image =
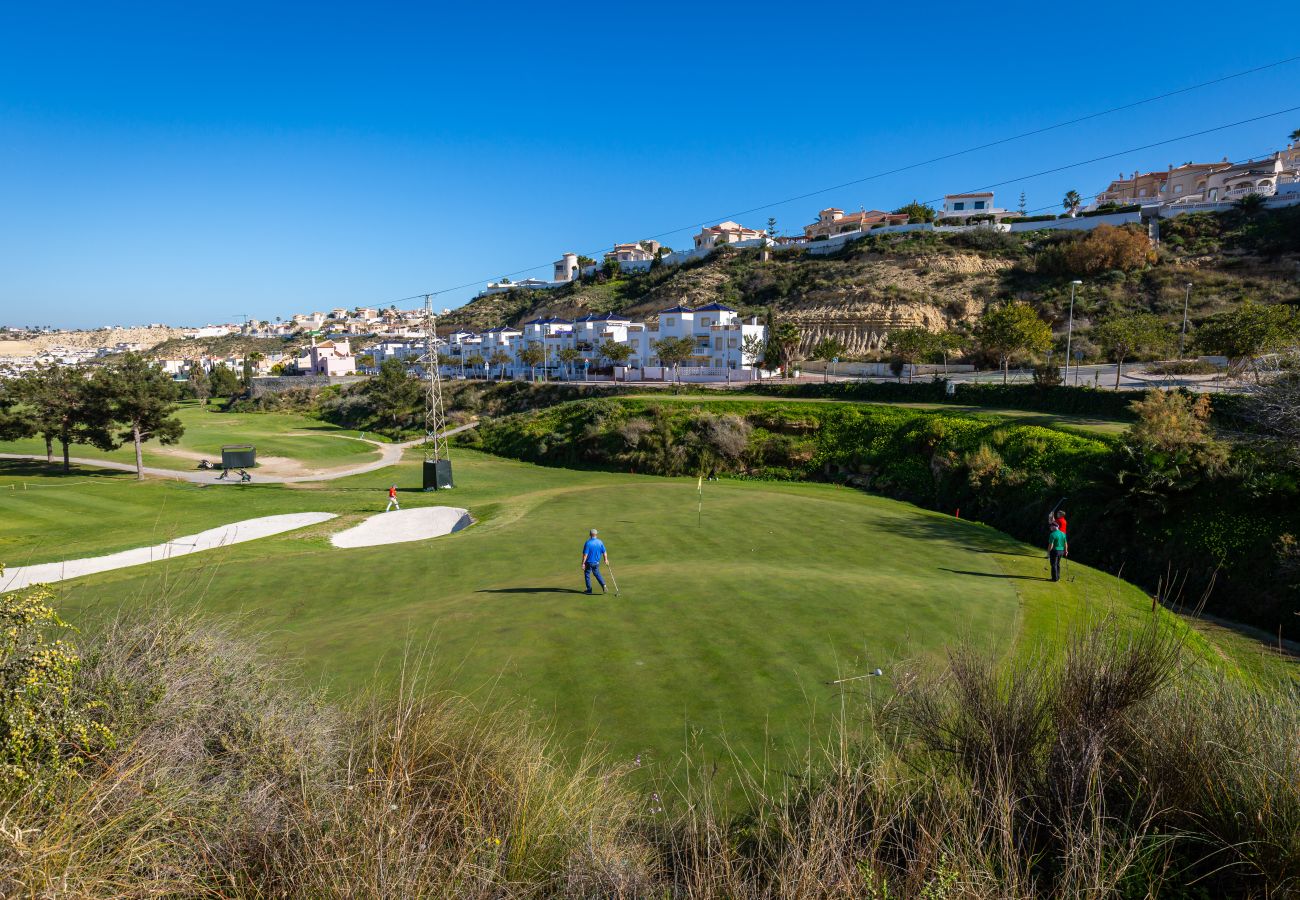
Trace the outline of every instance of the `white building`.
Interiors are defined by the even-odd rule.
[[[559,283],[567,283],[577,278],[580,272],[580,266],[578,255],[571,252],[566,252],[554,264],[553,281]]]
[[[351,352],[349,341],[344,340],[328,340],[318,344],[314,342],[307,350],[306,354],[295,361],[296,367],[299,373],[332,376],[350,375],[356,373],[356,361]]]
[[[765,328],[755,320],[743,324],[735,310],[717,303],[697,308],[678,306],[661,311],[654,325],[636,322],[617,314],[593,314],[571,321],[555,317],[533,319],[518,328],[490,329],[475,336],[462,331],[448,337],[449,351],[456,361],[447,371],[460,374],[463,359],[477,352],[487,363],[498,351],[512,360],[504,366],[490,365],[488,372],[515,378],[528,378],[534,369],[519,362],[519,351],[532,344],[544,349],[545,360],[537,369],[555,376],[569,377],[606,363],[600,349],[609,341],[630,346],[632,352],[625,367],[630,377],[657,380],[668,377],[656,353],[656,342],[669,337],[689,337],[695,341],[695,354],[678,371],[683,380],[708,381],[756,379],[758,360],[745,353],[746,338],[764,338]],[[577,362],[562,360],[566,348],[577,352]]]
[[[994,207],[994,192],[975,192],[973,193],[954,194],[944,195],[943,208],[938,218],[963,218],[975,215],[991,215],[998,219],[1010,215],[1009,211]]]
[[[657,240],[644,240],[632,243],[616,244],[611,252],[607,252],[604,256],[605,260],[612,259],[620,263],[629,262],[652,262],[661,246]]]
[[[726,221],[716,225],[703,228],[701,232],[693,238],[696,249],[710,249],[723,244],[762,239],[765,233],[760,230],[751,229],[731,221]]]

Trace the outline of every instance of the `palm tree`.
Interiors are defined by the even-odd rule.
[[[530,367],[531,379],[536,381],[536,367],[544,362],[546,358],[546,351],[540,343],[533,341],[519,351],[518,355],[520,362]]]
[[[1300,142],[1300,128],[1292,131],[1289,135],[1289,142]]]
[[[1072,217],[1082,204],[1082,199],[1076,190],[1071,189],[1067,192],[1063,199],[1063,207]]]
[[[504,377],[504,367],[508,364],[512,362],[512,357],[508,354],[501,350],[496,350],[492,355],[490,361],[492,364],[498,367],[498,381]]]
[[[769,337],[769,346],[774,349],[786,377],[790,377],[792,365],[796,360],[801,339],[801,334],[797,326],[789,322],[778,324],[775,330]]]
[[[469,356],[465,362],[469,367],[472,373],[477,373],[483,368],[485,361],[483,356],[479,353],[475,352]]]
[[[1262,212],[1267,206],[1265,197],[1257,193],[1252,193],[1247,194],[1236,201],[1235,206],[1238,211],[1248,218],[1252,218]]]

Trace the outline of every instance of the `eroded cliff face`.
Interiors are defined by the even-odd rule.
[[[935,330],[974,320],[998,293],[1001,275],[1014,264],[1004,259],[952,253],[913,257],[869,256],[854,259],[778,258],[769,261],[712,259],[702,265],[661,273],[641,291],[635,278],[613,283],[580,285],[555,292],[540,291],[512,300],[497,296],[474,301],[445,320],[447,324],[473,328],[518,323],[537,316],[579,317],[587,314],[615,311],[641,321],[653,320],[660,310],[674,305],[699,306],[719,301],[750,315],[769,307],[781,318],[799,325],[806,349],[827,336],[844,342],[849,356],[879,350],[892,329],[920,326]]]
[[[998,294],[999,275],[1013,264],[1005,260],[987,259],[972,255],[924,257],[903,260],[879,259],[863,260],[832,283],[786,297],[774,306],[784,318],[797,324],[803,335],[803,349],[807,350],[823,338],[832,337],[845,344],[850,357],[880,350],[892,330],[920,326],[936,332],[961,322],[971,322],[982,313],[987,302]]]

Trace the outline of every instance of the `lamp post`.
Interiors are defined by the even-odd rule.
[[[1069,363],[1071,356],[1072,330],[1073,318],[1073,310],[1076,288],[1083,283],[1079,280],[1073,280],[1071,283],[1071,290],[1067,330],[1066,365],[1066,371],[1065,375],[1067,381],[1069,376]],[[1076,364],[1076,375],[1077,373],[1077,362]]]
[[[1179,346],[1179,360],[1183,358],[1184,354],[1185,338],[1187,330],[1188,320],[1188,310],[1192,285],[1190,282],[1185,285],[1185,299]]]

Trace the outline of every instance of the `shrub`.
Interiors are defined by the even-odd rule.
[[[1122,205],[1111,203],[1113,204],[1104,204],[1095,210],[1084,211],[1079,213],[1078,217],[1082,218],[1134,212],[1139,212],[1142,208],[1141,204],[1128,204]]]
[[[95,700],[82,701],[73,695],[74,680],[81,661],[74,647],[60,638],[51,639],[51,633],[70,629],[49,604],[53,594],[45,585],[28,589],[0,595],[0,724],[0,789],[56,781],[82,765],[93,751],[113,744],[111,733],[97,718],[98,704]]]
[[[1094,275],[1111,270],[1129,272],[1146,267],[1155,261],[1155,253],[1144,229],[1127,225],[1118,227],[1102,224],[1085,235],[1062,240],[1041,252],[1036,261],[1038,271],[1046,274],[1069,275]]]
[[[1005,218],[1001,221],[1006,224],[1046,221],[1055,221],[1058,217],[1051,214],[1045,215],[1025,216],[1009,217]]]

